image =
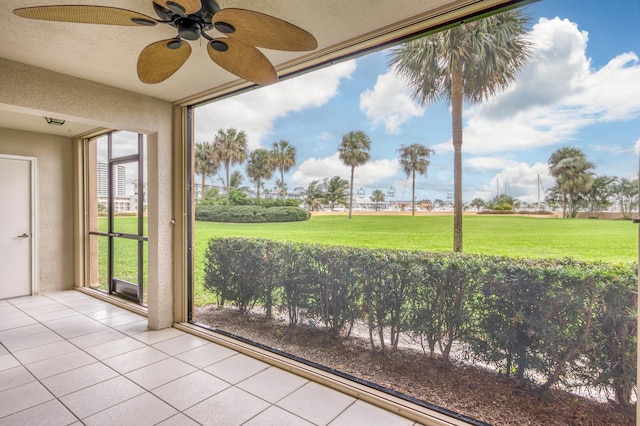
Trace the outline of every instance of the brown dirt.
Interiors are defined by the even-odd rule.
[[[266,320],[264,315],[258,313],[240,314],[237,310],[229,308],[219,309],[214,306],[204,306],[195,309],[195,317],[198,322],[226,331],[375,383],[391,389],[494,425],[594,425],[635,425],[635,407],[625,409],[612,402],[606,403],[599,402],[557,389],[544,392],[534,387],[519,384],[514,380],[500,376],[486,369],[468,364],[447,364],[439,358],[431,359],[419,349],[404,347],[390,354],[371,350],[368,339],[353,337],[330,338],[321,326],[306,325],[290,328],[284,319]]]

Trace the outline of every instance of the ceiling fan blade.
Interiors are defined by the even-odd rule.
[[[201,0],[154,0],[154,2],[158,4],[167,9],[179,14],[187,15],[196,13],[202,8],[202,4]]]
[[[151,84],[159,83],[165,80],[175,73],[185,62],[190,55],[192,49],[188,42],[177,39],[169,39],[153,43],[145,47],[139,55],[137,65],[137,72],[141,82]]]
[[[25,18],[50,21],[112,25],[129,26],[141,25],[152,26],[157,24],[156,20],[148,16],[137,12],[124,9],[110,7],[98,6],[66,5],[52,6],[30,7],[16,9],[12,12],[18,16]]]
[[[230,38],[218,38],[208,42],[207,49],[209,55],[213,61],[226,70],[240,77],[256,84],[265,85],[273,83],[278,80],[278,76],[273,66],[262,52],[252,46]]]
[[[290,23],[268,15],[244,9],[228,8],[221,10],[215,14],[212,20],[216,29],[228,36],[254,46],[272,49],[290,51],[309,51],[317,48],[317,41],[312,34]]]

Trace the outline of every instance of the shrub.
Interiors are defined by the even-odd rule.
[[[358,263],[354,266],[362,277],[363,295],[363,302],[362,311],[369,327],[370,346],[375,349],[373,337],[374,331],[378,336],[379,345],[383,352],[386,348],[384,332],[388,330],[391,349],[397,349],[400,334],[407,314],[405,301],[409,292],[409,275],[405,273],[408,263],[403,261],[403,257],[408,255],[405,251],[381,250],[362,250]]]
[[[321,321],[330,334],[337,336],[358,320],[368,324],[370,345],[384,350],[397,348],[401,334],[408,333],[427,343],[430,356],[435,356],[436,345],[444,359],[469,355],[519,379],[543,380],[539,383],[546,389],[558,382],[571,386],[594,386],[613,391],[619,404],[630,404],[637,374],[636,367],[637,265],[542,259],[522,259],[454,253],[440,254],[394,250],[336,247],[253,239],[221,238],[210,240],[205,259],[206,288],[215,293],[220,304],[231,301],[243,312],[261,301],[269,317],[273,304],[278,303],[288,312],[290,325],[294,328],[301,318]],[[453,353],[455,345],[467,350]]]
[[[508,214],[514,214],[516,213],[512,210],[482,210],[477,213],[478,214],[503,214],[501,215]]]
[[[342,247],[314,247],[314,251],[322,251],[310,257],[318,262],[315,266],[316,299],[315,309],[310,309],[309,313],[318,315],[334,337],[339,336],[341,331],[348,326],[345,334],[348,336],[359,314],[359,304],[354,302],[360,300],[362,293],[362,287],[358,278],[358,272],[353,267],[360,250]]]
[[[265,210],[264,214],[266,222],[281,222],[304,221],[309,219],[311,215],[308,211],[298,207],[273,207]]]
[[[268,208],[275,207],[289,206],[292,207],[299,207],[300,203],[297,199],[287,198],[285,202],[280,198],[262,198],[256,202],[257,205]]]
[[[289,318],[289,324],[293,326],[297,324],[302,312],[309,309],[313,312],[313,286],[315,277],[311,270],[314,261],[310,257],[312,247],[308,245],[304,245],[289,243],[280,243],[274,253],[278,259],[276,264],[278,273],[278,277],[282,292],[281,298],[283,306],[287,310]]]
[[[245,223],[287,222],[308,220],[310,217],[310,213],[298,207],[277,207],[267,208],[259,206],[203,205],[198,204],[195,210],[195,219],[203,221],[222,222]]]
[[[527,215],[552,215],[553,213],[552,211],[546,210],[518,210],[517,212],[518,214]]]

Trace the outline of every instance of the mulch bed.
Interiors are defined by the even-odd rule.
[[[487,369],[469,364],[448,364],[437,358],[431,359],[419,349],[404,346],[391,354],[371,350],[368,339],[355,337],[345,338],[330,338],[322,327],[311,325],[299,325],[294,328],[289,327],[284,319],[266,320],[263,314],[257,313],[240,314],[236,309],[204,306],[195,308],[194,316],[197,322],[232,333],[394,390],[482,421],[496,425],[594,425],[635,425],[635,407],[625,408],[612,402],[606,403],[600,402],[558,389],[543,391],[536,387],[520,384],[515,380],[501,376]]]

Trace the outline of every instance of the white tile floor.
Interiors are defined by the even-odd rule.
[[[194,425],[386,425],[415,425],[411,421],[354,398],[226,348],[172,328],[158,331],[147,330],[145,318],[77,291],[69,291],[0,301],[0,425]]]

